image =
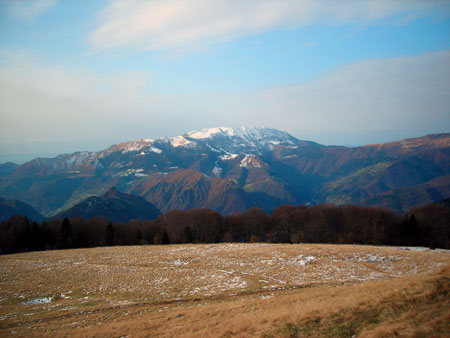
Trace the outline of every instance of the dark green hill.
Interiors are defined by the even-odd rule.
[[[43,221],[45,218],[31,206],[23,202],[16,200],[7,200],[0,197],[0,221],[4,221],[8,220],[11,216],[16,215],[20,215],[25,216],[34,221]]]
[[[113,222],[128,222],[135,219],[150,220],[157,218],[160,214],[160,212],[152,203],[148,202],[142,198],[134,195],[121,193],[114,187],[101,196],[92,196],[67,210],[60,213],[53,217],[55,219],[61,219],[65,217],[71,218],[79,216],[87,220],[94,217],[104,217]]]

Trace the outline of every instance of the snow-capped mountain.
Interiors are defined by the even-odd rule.
[[[134,140],[114,145],[102,151],[96,152],[90,152],[86,151],[60,155],[54,158],[37,158],[21,166],[16,173],[21,174],[71,172],[75,173],[82,172],[92,173],[100,170],[117,169],[141,169],[145,172],[156,171],[152,169],[168,170],[175,167],[190,167],[185,163],[179,165],[178,157],[184,158],[188,155],[196,158],[201,154],[216,155],[215,161],[226,161],[242,155],[260,155],[272,151],[275,146],[297,147],[306,143],[295,138],[286,132],[271,128],[251,127],[230,128],[226,127],[217,127],[188,132],[183,135],[170,138],[151,139],[147,138]],[[152,161],[152,166],[148,168],[135,168],[136,162],[148,164]],[[217,175],[219,168],[208,173]],[[313,145],[313,142],[305,142],[309,145]]]
[[[275,145],[297,146],[302,142],[283,131],[271,128],[249,127],[231,128],[223,127],[207,128],[201,130],[189,132],[183,135],[170,138],[151,139],[147,138],[134,140],[114,145],[100,152],[86,152],[86,151],[60,155],[54,158],[37,158],[25,164],[23,169],[51,172],[78,170],[91,170],[106,168],[107,158],[114,154],[119,160],[108,164],[117,168],[126,167],[127,163],[121,161],[124,155],[131,155],[135,157],[154,155],[165,156],[164,152],[171,153],[177,150],[184,151],[211,151],[217,153],[221,159],[229,159],[240,154],[261,154],[267,151],[271,151]]]
[[[10,199],[24,200],[45,215],[52,215],[62,211],[93,195],[98,196],[114,186],[123,192],[140,195],[156,205],[163,212],[175,208],[211,207],[221,212],[241,211],[253,206],[270,210],[283,203],[297,204],[326,202],[341,203],[368,203],[383,204],[383,194],[413,196],[410,201],[430,202],[450,194],[450,134],[433,135],[391,143],[352,148],[323,146],[313,142],[299,140],[284,131],[270,128],[252,127],[231,128],[227,127],[214,127],[188,132],[180,136],[155,139],[149,138],[134,140],[114,145],[100,152],[79,152],[61,155],[54,158],[37,158],[4,174],[0,183],[0,196]],[[412,202],[402,202],[399,209],[409,208]],[[424,193],[425,187],[432,187],[434,192]],[[410,189],[425,184],[424,188]]]

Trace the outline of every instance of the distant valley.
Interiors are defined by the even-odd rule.
[[[269,128],[230,128],[220,127],[191,132],[173,138],[151,139],[141,139],[114,145],[100,152],[79,152],[61,155],[54,158],[37,158],[19,166],[9,163],[0,165],[0,196],[6,199],[26,202],[47,218],[63,213],[91,196],[101,196],[114,186],[121,192],[140,196],[162,212],[176,209],[211,208],[225,215],[236,211],[241,212],[252,207],[258,207],[268,212],[283,204],[317,204],[324,203],[364,205],[390,208],[398,212],[404,212],[416,205],[430,203],[450,197],[450,133],[439,134],[387,143],[352,148],[340,146],[325,146],[309,141],[300,140],[283,131]]]

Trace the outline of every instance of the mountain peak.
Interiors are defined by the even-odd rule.
[[[195,140],[195,142],[204,144],[210,149],[219,153],[260,153],[266,150],[271,150],[274,146],[279,144],[290,145],[298,144],[300,141],[286,132],[276,129],[264,127],[253,127],[241,127],[237,128],[223,127],[206,128],[196,131],[192,131],[185,134],[184,137],[189,140]]]
[[[120,196],[121,194],[113,185],[107,192],[102,195],[102,197],[111,198],[116,198]]]
[[[247,127],[244,126],[236,128],[226,127],[221,127],[205,128],[200,130],[188,132],[183,136],[193,139],[203,139],[212,138],[217,136],[238,137],[246,139],[259,139],[267,137],[274,137],[293,138],[288,133],[280,130],[271,128],[255,126]]]
[[[233,128],[225,127],[215,127],[213,128],[206,128],[196,131],[192,131],[187,133],[186,136],[190,138],[197,139],[211,138],[213,135],[220,134],[228,136],[233,136],[235,135],[234,130]]]

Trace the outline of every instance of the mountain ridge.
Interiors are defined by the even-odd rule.
[[[40,222],[46,219],[42,215],[31,206],[21,201],[17,200],[7,200],[0,197],[0,221],[6,221],[11,217],[15,215],[19,215],[27,217],[32,220]]]
[[[112,222],[122,222],[126,223],[134,219],[149,220],[155,219],[160,215],[160,211],[152,204],[146,201],[141,197],[129,194],[124,194],[120,192],[114,187],[113,187],[100,196],[91,196],[78,204],[52,217],[54,219],[81,217],[87,220],[94,217],[105,217]]]
[[[19,166],[0,181],[0,195],[25,201],[48,216],[72,206],[92,195],[97,195],[114,186],[124,192],[138,194],[165,211],[175,208],[210,207],[224,214],[255,206],[269,211],[281,204],[353,203],[362,204],[367,201],[399,211],[419,203],[421,198],[402,201],[400,210],[395,204],[377,200],[389,195],[389,191],[418,187],[415,196],[423,195],[422,202],[430,202],[430,196],[448,197],[450,166],[450,133],[434,134],[385,143],[358,147],[326,146],[310,141],[299,140],[286,132],[271,128],[251,127],[229,128],[225,126],[192,131],[172,138],[146,139],[133,140],[113,145],[99,152],[81,152],[59,155],[52,159],[38,158]],[[440,193],[424,195],[425,182],[441,177]]]

